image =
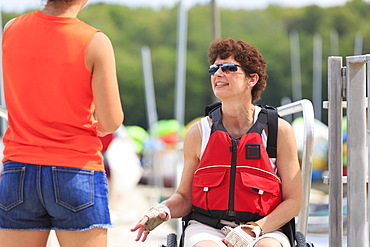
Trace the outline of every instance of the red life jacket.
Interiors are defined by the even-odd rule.
[[[265,216],[275,209],[282,199],[280,178],[276,174],[271,165],[269,156],[266,150],[261,136],[262,132],[268,121],[268,110],[263,108],[259,114],[257,120],[250,130],[239,139],[234,139],[228,134],[221,121],[221,107],[219,107],[210,114],[213,123],[209,140],[200,162],[194,174],[192,193],[192,218],[201,222],[212,226],[218,228],[222,227],[219,222],[221,219],[230,221],[234,221],[238,224],[250,221],[255,221]],[[276,126],[269,125],[269,134],[271,129],[277,128],[277,113],[274,122]]]

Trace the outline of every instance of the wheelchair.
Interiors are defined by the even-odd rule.
[[[295,235],[296,241],[296,246],[294,247],[314,247],[313,243],[309,242],[306,242],[306,239],[303,233],[297,231]],[[171,233],[167,235],[167,237],[166,246],[165,244],[161,244],[157,247],[184,247],[182,246],[178,246],[177,237],[178,236],[174,233]]]
[[[292,247],[314,247],[313,243],[306,241],[306,238],[304,234],[296,229],[296,219],[294,218],[288,222],[281,228],[283,232],[287,235],[290,240]],[[181,235],[179,239],[179,244],[178,241],[177,234],[173,233],[169,233],[166,238],[166,244],[159,244],[158,247],[183,247],[184,232],[186,227],[187,227],[188,223],[191,219],[191,214],[187,214],[189,215],[183,217],[181,220],[181,227],[180,225],[181,231]]]
[[[303,189],[304,196],[303,201],[303,208],[302,212],[298,216],[298,222],[303,222],[303,225],[307,225],[308,209],[311,185],[312,167],[313,146],[314,134],[313,129],[314,124],[313,120],[314,118],[313,107],[312,103],[308,100],[303,99],[299,101],[293,102],[283,106],[278,107],[278,114],[282,117],[300,112],[302,112],[304,121],[304,129],[303,142],[305,146],[305,149],[303,149],[302,158],[302,175],[304,188]],[[295,223],[291,223],[291,227],[290,236],[294,236],[295,239],[293,247],[314,247],[313,243],[307,241],[304,233],[295,230]],[[167,244],[161,244],[157,247],[183,247],[182,239],[183,235],[181,236],[179,246],[177,240],[177,236],[174,232],[167,235]],[[186,222],[186,219],[182,218],[183,223]],[[184,223],[183,225],[182,232],[184,232]],[[301,231],[305,231],[303,228]]]

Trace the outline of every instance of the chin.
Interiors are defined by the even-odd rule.
[[[213,91],[214,94],[217,95],[225,95],[223,94],[227,93],[226,88],[214,88]]]

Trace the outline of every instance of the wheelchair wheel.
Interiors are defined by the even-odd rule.
[[[175,233],[171,233],[167,235],[167,247],[177,247],[177,235]]]
[[[298,231],[297,230],[295,237],[296,237],[296,241],[297,243],[296,247],[313,247],[314,245],[312,243],[308,242],[306,242],[306,238],[305,238],[304,234]]]

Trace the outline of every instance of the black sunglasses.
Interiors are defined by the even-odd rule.
[[[222,64],[214,64],[210,66],[208,70],[210,75],[214,75],[218,70],[221,65],[222,72],[227,73],[225,74],[237,72],[238,68],[239,67],[244,68],[240,65],[239,65],[231,63],[226,63]]]

